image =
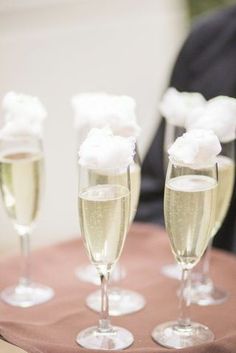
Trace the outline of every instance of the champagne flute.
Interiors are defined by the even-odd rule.
[[[167,171],[169,158],[168,160],[168,153],[167,151],[169,147],[178,137],[182,136],[185,131],[186,131],[185,128],[176,126],[169,124],[166,120],[166,127],[164,136],[163,161],[163,167],[165,172]],[[181,266],[177,263],[172,263],[163,265],[161,268],[161,272],[164,276],[175,279],[181,279]]]
[[[220,288],[216,287],[210,277],[209,268],[210,270],[210,257],[213,239],[220,228],[223,222],[228,210],[233,191],[235,175],[235,160],[234,156],[235,150],[235,141],[231,141],[227,143],[221,144],[222,148],[221,154],[217,157],[218,173],[217,199],[215,224],[210,241],[202,259],[196,269],[192,274],[191,301],[196,304],[203,305],[221,304],[227,299],[228,295],[226,291]]]
[[[145,306],[146,302],[145,298],[137,292],[132,290],[118,287],[113,285],[109,290],[109,300],[110,316],[118,316],[132,313],[136,312],[140,310]],[[130,224],[132,224],[134,218],[137,210],[138,203],[140,191],[141,177],[141,165],[139,156],[138,151],[136,146],[134,159],[134,163],[130,167],[131,196],[131,203]],[[99,289],[89,295],[86,299],[86,303],[89,308],[97,312],[100,312],[101,304],[101,294]],[[111,274],[110,279],[110,283],[114,283],[119,281],[124,277],[126,272],[124,267],[118,262],[114,267]],[[82,268],[79,269],[79,273],[78,274],[81,280],[81,275],[85,280],[89,278],[85,274],[92,273],[91,266],[84,267],[86,272],[82,273]],[[93,283],[96,284],[98,279],[97,272],[95,278],[93,279]],[[105,178],[101,174],[100,178]],[[120,178],[125,177],[121,175]],[[110,175],[110,180],[112,177]]]
[[[189,317],[188,310],[191,301],[190,294],[190,273],[192,268],[197,264],[204,252],[208,244],[214,225],[215,217],[217,174],[217,168],[216,166],[197,169],[184,165],[174,163],[170,160],[167,172],[165,187],[164,206],[165,222],[171,245],[171,248],[176,260],[182,266],[182,283],[180,295],[180,315],[178,320],[165,323],[155,327],[152,333],[153,340],[166,347],[177,348],[182,348],[212,341],[214,336],[208,327],[198,323],[192,322]]]
[[[43,168],[44,170],[42,143],[40,139],[34,136],[24,135],[20,136],[15,136],[1,137],[0,142],[0,187],[3,201],[7,214],[11,220],[16,231],[19,235],[21,248],[22,262],[22,273],[17,285],[4,289],[1,294],[1,298],[7,303],[11,305],[25,308],[46,302],[54,296],[54,291],[48,287],[32,281],[30,273],[30,235],[35,225],[36,218],[39,211],[43,180]]]
[[[109,296],[110,310],[110,316],[118,316],[132,313],[136,312],[140,310],[145,306],[146,302],[144,297],[140,294],[138,292],[116,286],[112,286],[108,292]],[[131,202],[130,225],[131,225],[135,216],[139,199],[141,179],[141,169],[139,156],[136,145],[136,149],[134,159],[134,163],[130,167],[130,180],[131,186],[130,190],[131,194]],[[97,312],[101,311],[100,310],[101,304],[101,296],[100,289],[90,294],[86,299],[86,303],[89,308]],[[123,268],[118,261],[114,270],[116,277],[117,282],[123,278],[118,275],[123,273]],[[120,175],[120,178],[124,178],[125,175]],[[113,273],[110,278],[113,279]],[[112,282],[115,283],[114,279]]]
[[[192,277],[191,281],[192,283],[191,302],[203,306],[210,305],[221,304],[228,298],[228,294],[224,289],[216,287],[210,277],[210,262],[213,239],[221,226],[227,213],[232,195],[235,176],[235,141],[231,141],[226,143],[221,143],[222,146],[222,150],[219,156],[217,156],[218,170],[218,192],[217,190],[218,197],[216,215],[215,226],[213,230],[212,235],[207,248],[201,260],[192,273]],[[161,271],[165,276],[176,279],[181,279],[181,269],[180,265],[174,263],[165,265],[162,267]],[[172,126],[167,129],[168,131],[172,128],[169,134],[165,134],[170,137],[169,142],[175,138],[179,137],[181,134],[183,129]],[[165,135],[166,147],[168,144],[168,139]]]
[[[96,268],[101,280],[101,312],[98,326],[89,327],[78,334],[76,340],[81,346],[89,349],[116,350],[125,348],[129,346],[133,343],[133,335],[127,330],[118,326],[113,327],[110,322],[109,313],[108,282],[112,268],[119,258],[124,244],[129,224],[130,214],[130,182],[129,167],[121,171],[115,168],[102,170],[92,169],[79,165],[79,218],[81,231],[85,246],[91,262]]]
[[[130,224],[131,224],[135,216],[139,199],[141,178],[141,173],[140,160],[136,150],[134,158],[134,164],[130,168],[131,195],[131,203]],[[96,270],[92,264],[87,265],[83,265],[78,267],[75,271],[76,276],[82,281],[92,283],[96,285],[100,285],[100,280]],[[125,269],[121,266],[119,262],[117,262],[111,274],[110,278],[110,282],[118,282],[125,277],[126,273]],[[90,299],[87,300],[87,305],[91,308],[96,311],[100,311],[100,297],[101,299],[100,291],[91,294]],[[105,178],[107,179],[107,176],[100,175],[100,179]],[[112,310],[110,304],[110,315],[114,315],[111,313],[115,310]],[[114,176],[110,176],[111,179]],[[123,175],[121,178],[125,176]]]

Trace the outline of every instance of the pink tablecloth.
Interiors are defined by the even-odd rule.
[[[87,260],[81,240],[76,239],[63,243],[35,251],[32,256],[34,279],[42,283],[52,286],[55,290],[56,294],[55,298],[48,303],[31,308],[21,309],[12,307],[0,302],[0,333],[8,341],[24,349],[30,353],[67,353],[88,352],[75,343],[75,335],[81,330],[96,323],[98,315],[88,309],[85,305],[85,297],[94,290],[95,286],[78,281],[74,274],[75,267]],[[135,343],[125,351],[128,353],[151,353],[174,352],[175,350],[163,348],[152,341],[150,334],[155,325],[176,318],[178,314],[176,292],[178,285],[178,281],[167,279],[159,272],[162,265],[173,261],[167,237],[163,229],[150,225],[135,224],[127,238],[121,262],[127,267],[128,277],[122,282],[122,286],[139,291],[146,297],[147,304],[145,309],[137,313],[111,319],[113,323],[127,328],[134,334]],[[229,301],[221,305],[208,307],[193,306],[191,315],[193,319],[209,326],[215,334],[216,340],[212,343],[177,351],[188,353],[236,353],[236,257],[224,252],[214,251],[212,261],[212,275],[216,283],[230,293]],[[1,289],[16,282],[19,266],[19,258],[8,258],[0,263],[0,277]]]

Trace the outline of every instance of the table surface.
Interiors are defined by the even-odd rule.
[[[35,251],[32,255],[32,269],[34,280],[52,286],[55,290],[56,294],[55,298],[49,302],[32,308],[25,309],[15,308],[0,302],[0,333],[6,340],[30,353],[64,353],[87,352],[89,351],[80,347],[74,341],[77,332],[96,323],[99,315],[89,310],[85,305],[85,297],[97,288],[91,284],[80,282],[74,275],[75,268],[80,264],[86,263],[87,259],[81,240],[77,239]],[[178,302],[176,294],[179,285],[178,281],[166,278],[159,272],[162,265],[174,262],[167,235],[163,229],[154,225],[134,224],[128,236],[121,259],[122,264],[126,267],[128,275],[121,283],[121,287],[135,290],[143,294],[147,301],[146,307],[138,313],[112,318],[112,323],[127,328],[134,334],[135,342],[131,347],[125,350],[128,353],[156,353],[173,352],[177,350],[163,348],[151,340],[150,333],[157,324],[176,319],[178,314]],[[191,315],[193,320],[205,324],[211,328],[215,335],[215,342],[177,351],[188,353],[236,353],[236,256],[222,251],[214,250],[212,257],[211,274],[216,284],[229,292],[229,299],[224,304],[207,307],[192,306]],[[19,269],[20,258],[15,257],[2,260],[0,266],[1,290],[16,281]],[[20,349],[0,340],[0,352],[9,353],[25,352]]]

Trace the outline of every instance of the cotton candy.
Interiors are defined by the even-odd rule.
[[[229,142],[235,139],[236,135],[236,99],[225,96],[219,96],[210,100],[209,100],[205,106],[192,111],[187,118],[186,123],[186,130],[197,129],[209,129],[213,131],[219,138],[220,142],[225,143]]]
[[[106,168],[122,169],[126,168],[133,163],[133,159],[135,151],[135,139],[131,137],[127,138],[119,136],[114,135],[111,129],[107,128],[97,129],[99,128],[93,128],[89,133],[87,137],[80,147],[79,152],[79,164],[88,168],[95,169],[108,169]]]
[[[83,93],[72,98],[72,104],[75,114],[75,125],[78,130],[83,129],[88,131],[92,128],[98,128],[109,127],[115,135],[119,135],[125,137],[131,137],[129,136],[137,137],[140,132],[140,127],[138,126],[135,112],[136,104],[134,99],[128,96],[119,96],[102,93]]]
[[[31,135],[29,134],[41,136],[42,132],[42,126],[43,122],[47,115],[47,113],[43,105],[37,97],[35,97],[23,94],[18,94],[14,92],[10,92],[5,95],[2,104],[4,115],[4,124],[1,130],[1,135],[3,136],[9,135],[26,134]]]
[[[207,130],[193,129],[188,132],[184,133],[181,137],[177,138],[173,145],[168,149],[168,153],[171,159],[172,160],[177,163],[191,165],[197,167],[212,165],[216,163],[216,156],[221,152],[221,146],[218,138],[213,131]]]
[[[166,92],[163,97],[160,103],[160,111],[162,115],[167,121],[168,123],[172,125],[181,127],[185,127],[186,118],[190,114],[193,109],[197,108],[202,107],[206,104],[206,100],[200,93],[196,93],[180,92],[171,86]]]

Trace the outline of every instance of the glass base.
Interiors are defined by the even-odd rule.
[[[76,268],[75,273],[76,277],[81,281],[91,283],[98,286],[101,284],[100,278],[97,271],[95,266],[91,264],[87,265],[83,265]],[[126,277],[126,272],[123,266],[119,265],[119,262],[114,268],[111,274],[110,279],[110,283],[113,282],[117,282],[121,280]]]
[[[152,337],[154,341],[165,347],[170,348],[176,348],[176,349],[188,347],[208,342],[212,342],[214,339],[214,335],[209,329],[209,328],[199,323],[191,322],[191,325],[186,327],[180,326],[177,321],[172,321],[159,325],[155,327],[152,333]]]
[[[112,316],[118,316],[132,313],[136,312],[140,310],[145,306],[146,302],[143,296],[138,293],[134,291],[118,288],[111,288],[108,290],[109,300],[109,314]],[[99,290],[92,293],[87,297],[86,302],[87,306],[91,309],[97,312],[101,312],[101,294],[100,290]]]
[[[54,297],[54,291],[50,288],[46,286],[36,283],[31,283],[28,286],[19,284],[19,285],[6,288],[1,293],[1,297],[3,301],[10,305],[25,308],[44,303],[48,301]]]
[[[215,305],[224,303],[228,298],[228,293],[225,291],[219,288],[215,287],[213,283],[210,280],[210,282],[206,284],[200,283],[202,282],[194,283],[192,284],[191,291],[191,302],[202,306]]]
[[[82,331],[78,334],[76,338],[76,342],[81,346],[88,349],[97,349],[110,351],[115,350],[120,350],[129,347],[133,343],[134,339],[132,333],[127,330],[123,328],[115,326],[116,327],[112,327],[112,331],[104,332],[99,331],[97,327],[93,326]]]
[[[167,277],[170,278],[181,280],[182,271],[181,266],[176,263],[171,264],[162,266],[161,271],[162,274]]]

